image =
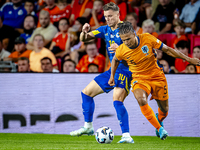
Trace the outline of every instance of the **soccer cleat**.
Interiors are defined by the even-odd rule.
[[[134,140],[130,137],[121,137],[121,140],[116,143],[134,143]]]
[[[161,140],[165,140],[167,138],[168,134],[166,130],[162,127],[160,127],[159,132],[159,133]]]
[[[73,136],[80,136],[84,134],[89,135],[87,136],[92,135],[94,134],[94,129],[93,128],[89,128],[81,127],[80,129],[70,132],[70,135]]]
[[[161,126],[164,127],[164,126],[163,122],[159,121],[158,117],[158,113],[156,113],[156,117]],[[159,133],[157,129],[155,129],[157,137],[160,137]]]

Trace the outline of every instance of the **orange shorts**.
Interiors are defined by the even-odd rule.
[[[160,77],[156,79],[157,78],[151,79],[147,79],[133,78],[133,80],[131,82],[132,92],[136,89],[142,89],[147,92],[148,96],[151,92],[152,96],[151,99],[162,100],[162,101],[167,100],[168,100],[169,96],[168,95],[168,87],[167,82],[165,77],[164,75],[161,79]]]

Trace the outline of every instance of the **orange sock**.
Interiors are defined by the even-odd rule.
[[[142,113],[153,126],[158,130],[159,130],[161,126],[158,121],[151,107],[147,104],[143,106],[140,106],[141,111]]]
[[[161,120],[161,122],[167,117],[168,113],[168,112],[165,113],[160,110],[160,108],[158,108],[158,118],[160,122]]]

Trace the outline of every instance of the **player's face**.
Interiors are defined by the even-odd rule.
[[[42,49],[44,45],[44,42],[42,37],[40,36],[35,36],[34,41],[33,39],[33,44],[36,49]]]
[[[53,68],[53,65],[51,63],[49,59],[45,59],[41,61],[41,67],[44,73],[45,72],[52,72]]]
[[[200,59],[200,49],[197,47],[193,49],[193,57],[196,58]]]
[[[39,21],[41,25],[41,27],[45,28],[49,25],[50,21],[50,19],[48,15],[42,15],[42,13],[39,17]]]
[[[111,10],[107,10],[109,11],[104,11],[104,16],[108,26],[111,27],[115,27],[117,24],[119,20],[119,12]]]
[[[19,60],[18,63],[18,72],[28,72],[29,70],[29,65],[27,60]]]
[[[63,32],[67,31],[69,26],[68,25],[66,20],[61,20],[59,23],[59,29],[62,33]]]
[[[137,46],[138,42],[137,41],[137,37],[136,39],[135,33],[131,32],[124,34],[120,34],[120,37],[124,44],[131,49]]]
[[[90,58],[94,58],[97,54],[98,52],[97,48],[95,44],[89,44],[88,46],[87,44],[86,51]]]
[[[25,18],[24,23],[24,29],[29,30],[35,28],[35,23],[33,17],[29,16]]]
[[[73,63],[70,61],[66,61],[63,65],[63,72],[75,72],[75,68],[74,63]]]

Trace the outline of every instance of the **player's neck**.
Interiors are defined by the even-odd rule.
[[[119,20],[118,21],[115,25],[115,26],[110,28],[113,30],[117,29],[118,25],[118,23],[122,22]]]

